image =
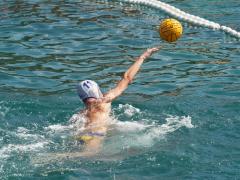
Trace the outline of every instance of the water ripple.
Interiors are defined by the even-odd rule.
[[[240,46],[239,42],[219,32],[184,24],[184,35],[177,43],[171,44],[164,43],[159,37],[158,30],[159,22],[167,16],[162,12],[141,6],[131,6],[113,1],[82,0],[78,1],[42,1],[38,0],[20,1],[9,0],[0,2],[0,118],[0,153],[7,155],[11,154],[12,158],[0,163],[0,174],[4,177],[14,177],[22,174],[32,176],[33,169],[27,170],[28,165],[23,167],[21,159],[27,158],[21,152],[37,151],[45,148],[46,143],[52,144],[42,137],[42,128],[67,121],[74,110],[78,111],[79,102],[75,90],[76,83],[84,79],[91,79],[96,80],[104,91],[114,86],[123,73],[146,48],[156,45],[162,45],[162,49],[144,63],[133,83],[117,102],[132,103],[143,112],[135,116],[120,112],[114,112],[123,121],[133,125],[132,120],[154,122],[164,129],[163,114],[173,114],[177,117],[191,115],[194,126],[194,132],[183,128],[178,130],[166,140],[144,154],[114,164],[120,175],[129,174],[129,169],[136,169],[136,164],[145,164],[135,171],[136,179],[140,172],[150,168],[157,168],[157,176],[160,172],[165,172],[168,177],[175,177],[170,173],[184,173],[189,175],[191,180],[190,171],[200,176],[198,169],[210,168],[205,173],[206,177],[216,170],[216,163],[219,167],[219,172],[224,170],[230,173],[239,169],[237,161],[226,156],[231,146],[234,158],[238,151],[237,142],[239,138],[239,117],[240,67],[239,63],[240,51]],[[239,29],[239,1],[233,0],[229,2],[223,1],[184,1],[168,0],[167,2],[189,12],[218,22]],[[89,162],[81,162],[89,169],[87,177],[102,174],[106,175],[106,168],[111,169],[113,164]],[[232,161],[225,170],[218,162],[225,163],[224,158]],[[172,170],[173,165],[178,168],[179,172]],[[56,172],[51,172],[58,174],[59,168],[55,165]],[[155,132],[157,138],[161,129]],[[134,148],[128,151],[134,154]],[[37,143],[36,138],[42,141]],[[95,173],[96,167],[100,169]],[[109,149],[114,148],[109,144]],[[74,169],[74,164],[69,166]],[[77,164],[78,168],[83,164]],[[41,170],[46,173],[46,169]]]

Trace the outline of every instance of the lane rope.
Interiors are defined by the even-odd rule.
[[[118,0],[127,3],[138,4],[155,8],[159,9],[168,14],[182,21],[188,22],[188,23],[199,26],[221,31],[225,32],[225,33],[230,35],[233,37],[240,39],[240,32],[237,31],[231,28],[208,20],[185,12],[175,7],[163,2],[155,0]]]

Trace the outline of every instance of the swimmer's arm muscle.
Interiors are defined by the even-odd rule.
[[[133,65],[131,65],[127,71],[124,74],[122,78],[118,83],[116,87],[108,92],[104,95],[104,100],[102,101],[109,102],[110,102],[122,94],[124,90],[126,90],[128,86],[133,80],[135,76],[139,70],[141,66],[145,59],[146,59],[152,55],[152,54],[160,49],[159,47],[154,47],[156,48],[151,48],[145,51],[141,56],[137,58]]]

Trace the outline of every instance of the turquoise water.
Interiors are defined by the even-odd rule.
[[[160,11],[142,6],[132,6],[115,2],[100,2],[92,0],[68,1],[17,1],[9,0],[0,2],[0,85],[0,179],[240,179],[240,134],[240,62],[240,45],[238,41],[220,32],[184,24],[184,36],[175,44],[168,44],[161,41],[157,31],[159,22],[168,16]],[[75,87],[77,82],[86,79],[92,79],[98,82],[105,92],[113,87],[126,68],[147,48],[162,44],[162,50],[146,61],[133,83],[123,95],[112,104],[113,111],[111,127],[105,140],[103,149],[98,157],[57,160],[48,158],[47,153],[73,152],[82,148],[71,139],[78,126],[67,123],[71,116],[83,107],[76,93]],[[236,0],[221,1],[213,0],[171,1],[167,2],[185,11],[231,27],[239,31],[240,2]]]

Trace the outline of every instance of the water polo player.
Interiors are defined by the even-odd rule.
[[[84,156],[89,156],[94,155],[100,150],[102,142],[107,132],[108,127],[110,118],[109,116],[111,111],[111,102],[123,93],[124,91],[133,80],[136,74],[139,70],[141,66],[145,59],[146,59],[150,56],[155,52],[160,49],[155,47],[147,50],[139,57],[136,60],[124,74],[121,80],[117,83],[116,87],[112,89],[108,92],[104,94],[101,91],[97,83],[91,80],[85,80],[79,83],[77,87],[77,91],[80,98],[85,104],[85,109],[78,113],[84,115],[86,120],[84,127],[84,131],[77,136],[77,140],[83,144],[84,144],[84,152],[63,154],[59,156],[77,157]],[[73,122],[77,120],[77,116],[72,116],[71,121]]]
[[[134,64],[130,66],[130,67],[124,74],[121,80],[117,83],[116,87],[115,87],[108,92],[104,94],[101,91],[97,83],[93,81],[89,80],[85,80],[79,83],[77,87],[77,91],[80,98],[85,104],[85,110],[80,112],[86,117],[85,130],[78,138],[81,142],[85,144],[85,152],[88,154],[96,153],[100,149],[101,143],[105,135],[106,135],[109,121],[109,116],[111,109],[111,102],[123,93],[123,92],[133,80],[140,68],[145,59],[146,59],[150,56],[155,52],[160,49],[155,47],[147,50],[138,58],[136,60]]]

